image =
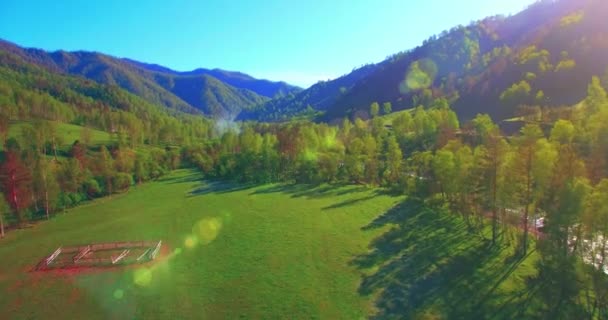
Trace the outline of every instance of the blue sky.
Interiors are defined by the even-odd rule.
[[[305,87],[318,81],[338,77],[363,64],[382,61],[388,55],[414,47],[430,36],[446,29],[491,15],[515,13],[525,8],[532,0],[302,0],[184,0],[164,1],[144,0],[40,1],[2,0],[0,6],[0,38],[28,47],[34,47],[50,50],[79,50],[98,51],[120,57],[126,57],[145,62],[160,64],[182,72],[200,67],[241,71],[259,78],[282,80]]]

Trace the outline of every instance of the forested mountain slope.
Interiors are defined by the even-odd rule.
[[[451,104],[461,119],[470,119],[480,112],[487,113],[497,120],[506,119],[518,114],[522,106],[531,106],[536,109],[574,104],[582,100],[586,93],[586,85],[593,75],[602,75],[608,65],[608,24],[605,20],[608,15],[608,3],[600,0],[547,0],[537,2],[518,14],[508,17],[490,17],[466,26],[458,26],[428,39],[419,47],[393,55],[386,60],[369,68],[370,72],[360,76],[360,69],[347,76],[313,87],[293,96],[269,102],[251,118],[280,119],[296,110],[301,112],[308,107],[325,112],[321,120],[330,121],[347,116],[368,117],[371,103],[391,102],[393,111],[412,108],[420,105],[427,106]],[[338,83],[349,77],[354,79],[351,84],[343,85]],[[319,90],[318,86],[331,87],[332,90]],[[316,96],[312,100],[301,97]]]
[[[145,143],[175,143],[183,140],[184,136],[205,138],[211,127],[208,120],[201,116],[196,116],[149,102],[115,85],[105,85],[83,78],[52,72],[35,64],[28,63],[18,56],[11,53],[0,51],[0,117],[10,120],[49,120],[88,126],[125,137],[129,137],[133,144]]]
[[[18,56],[27,62],[35,64],[52,72],[82,76],[102,84],[115,85],[141,97],[151,103],[190,113],[201,113],[217,116],[235,116],[242,110],[264,102],[271,98],[301,90],[282,82],[272,82],[265,80],[258,80],[242,73],[219,70],[198,69],[190,72],[178,72],[161,66],[143,63],[127,59],[121,59],[95,52],[68,52],[64,51],[48,52],[37,49],[26,49],[5,41],[0,41],[0,50]]]

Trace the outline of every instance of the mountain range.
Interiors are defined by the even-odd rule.
[[[594,75],[602,75],[608,67],[608,4],[601,0],[543,0],[512,16],[494,16],[463,26],[456,26],[426,40],[418,47],[389,56],[386,60],[355,69],[350,73],[333,80],[320,82],[305,90],[285,83],[256,79],[244,73],[202,68],[185,72],[176,71],[163,66],[92,52],[47,51],[22,47],[6,41],[0,41],[0,51],[53,73],[88,79],[104,85],[122,88],[152,104],[183,112],[244,120],[271,121],[285,121],[297,116],[308,115],[319,121],[334,121],[347,117],[369,118],[369,107],[374,102],[391,104],[393,112],[420,106],[430,107],[450,104],[461,119],[470,119],[478,113],[487,113],[497,121],[517,116],[525,106],[533,106],[541,109],[575,104],[584,98],[587,85]]]
[[[50,52],[38,49],[24,48],[6,41],[0,41],[0,50],[18,56],[26,62],[40,66],[51,72],[83,77],[107,85],[119,86],[151,103],[190,113],[201,113],[213,116],[234,117],[241,111],[274,98],[301,91],[301,89],[283,82],[274,82],[256,79],[246,74],[218,69],[198,69],[186,72],[179,72],[162,66],[135,61],[130,59],[113,57],[102,53],[81,51],[73,52],[60,51]]]

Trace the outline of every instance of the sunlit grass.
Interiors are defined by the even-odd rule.
[[[437,299],[464,292],[477,292],[489,295],[487,308],[510,299],[510,294],[521,289],[525,276],[531,273],[529,261],[499,281],[487,277],[505,269],[510,250],[486,253],[473,251],[484,242],[477,236],[468,236],[465,225],[456,216],[444,217],[431,212],[420,212],[403,201],[405,197],[394,197],[364,186],[344,186],[268,185],[256,187],[200,182],[198,173],[184,170],[176,172],[164,180],[140,186],[126,194],[104,199],[76,208],[29,229],[13,231],[0,243],[0,313],[8,319],[35,318],[58,319],[77,318],[84,319],[249,318],[310,319],[361,319],[376,313],[411,310],[400,299],[385,305],[386,293],[402,296],[416,292],[390,290],[410,290],[400,286],[408,281],[414,284],[438,272],[450,282],[434,282],[429,292],[435,292]],[[35,273],[29,271],[37,261],[60,246],[100,242],[130,240],[163,240],[163,253],[154,264],[104,272],[98,270],[80,273]],[[418,310],[444,314],[447,305],[441,300],[430,300]],[[453,274],[449,270],[469,272],[477,276]],[[469,259],[476,262],[469,266],[461,264]],[[495,290],[488,293],[493,283],[498,283]],[[429,262],[436,266],[429,269],[424,266]]]

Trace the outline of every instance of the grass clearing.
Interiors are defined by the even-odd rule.
[[[76,125],[56,122],[57,135],[63,139],[61,146],[57,149],[67,152],[73,143],[77,140],[81,139],[81,134],[84,129],[84,127]],[[114,140],[110,134],[106,132],[94,129],[91,129],[91,143],[94,145],[109,144]],[[8,137],[17,139],[19,142],[22,138],[21,137],[22,128],[27,125],[33,125],[32,121],[16,121],[10,123]],[[0,144],[0,151],[3,151],[4,146]]]
[[[228,183],[202,182],[196,171],[180,170],[160,181],[142,185],[125,194],[95,201],[77,208],[32,228],[10,232],[0,243],[0,316],[11,319],[36,318],[64,319],[69,318],[104,319],[228,318],[359,319],[374,315],[390,318],[397,318],[429,312],[439,315],[478,315],[499,318],[512,316],[525,300],[523,281],[530,274],[534,257],[521,261],[511,261],[509,248],[486,250],[486,240],[467,235],[464,224],[456,216],[445,216],[404,198],[385,195],[379,190],[356,186],[347,187],[287,185],[243,186]],[[28,271],[35,263],[61,245],[75,245],[95,242],[162,239],[169,254],[152,266],[80,273],[54,272],[37,273]]]

